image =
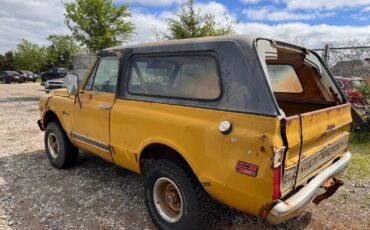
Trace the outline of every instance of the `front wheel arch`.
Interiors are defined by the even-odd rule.
[[[45,127],[51,122],[55,122],[62,126],[61,122],[56,113],[51,110],[50,110],[46,112],[43,118],[43,127],[47,128]]]

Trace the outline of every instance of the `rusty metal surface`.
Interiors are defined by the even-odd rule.
[[[326,181],[323,186],[325,188],[326,192],[316,197],[312,202],[317,205],[322,201],[330,197],[336,192],[339,187],[344,185],[343,181],[333,177]]]
[[[342,173],[347,167],[352,157],[351,152],[346,152],[340,159],[328,167],[316,176],[306,185],[296,193],[287,199],[276,204],[271,210],[267,218],[268,222],[271,224],[278,224],[296,216],[300,215],[311,201],[315,198],[317,192],[326,181],[330,178]]]

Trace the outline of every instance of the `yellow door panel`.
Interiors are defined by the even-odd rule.
[[[109,146],[109,141],[110,137],[109,132],[109,121],[110,111],[115,99],[115,94],[103,92],[87,91],[83,90],[80,94],[81,108],[78,102],[74,106],[74,110],[72,134],[71,135],[73,140],[84,144],[91,145],[92,152],[99,155],[103,158],[112,161]]]

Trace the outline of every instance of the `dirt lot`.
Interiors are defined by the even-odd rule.
[[[81,154],[78,164],[74,168],[67,170],[56,170],[49,165],[44,153],[43,140],[43,133],[38,128],[36,124],[38,117],[38,98],[44,94],[39,83],[28,83],[24,84],[0,84],[0,229],[155,229],[146,210],[143,199],[142,177],[87,154]],[[318,206],[311,205],[305,213],[300,217],[274,227],[269,226],[261,219],[247,215],[225,207],[220,207],[214,221],[210,229],[370,229],[370,192],[369,158],[363,160],[363,156],[370,156],[370,144],[354,148],[356,160],[346,177],[345,184],[330,200],[325,201]],[[359,169],[362,176],[356,176]]]

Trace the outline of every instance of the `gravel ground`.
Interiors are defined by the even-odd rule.
[[[74,168],[66,170],[57,170],[51,167],[46,158],[43,145],[43,133],[38,128],[36,124],[38,117],[38,98],[44,94],[39,83],[28,83],[24,84],[0,84],[0,229],[155,229],[145,208],[143,197],[142,177],[86,153],[82,153],[78,163]],[[311,205],[302,216],[277,226],[271,227],[262,220],[234,210],[229,208],[220,206],[217,211],[210,229],[370,229],[370,184],[368,179],[364,181],[346,181],[344,186],[329,200],[322,202],[319,206]]]

